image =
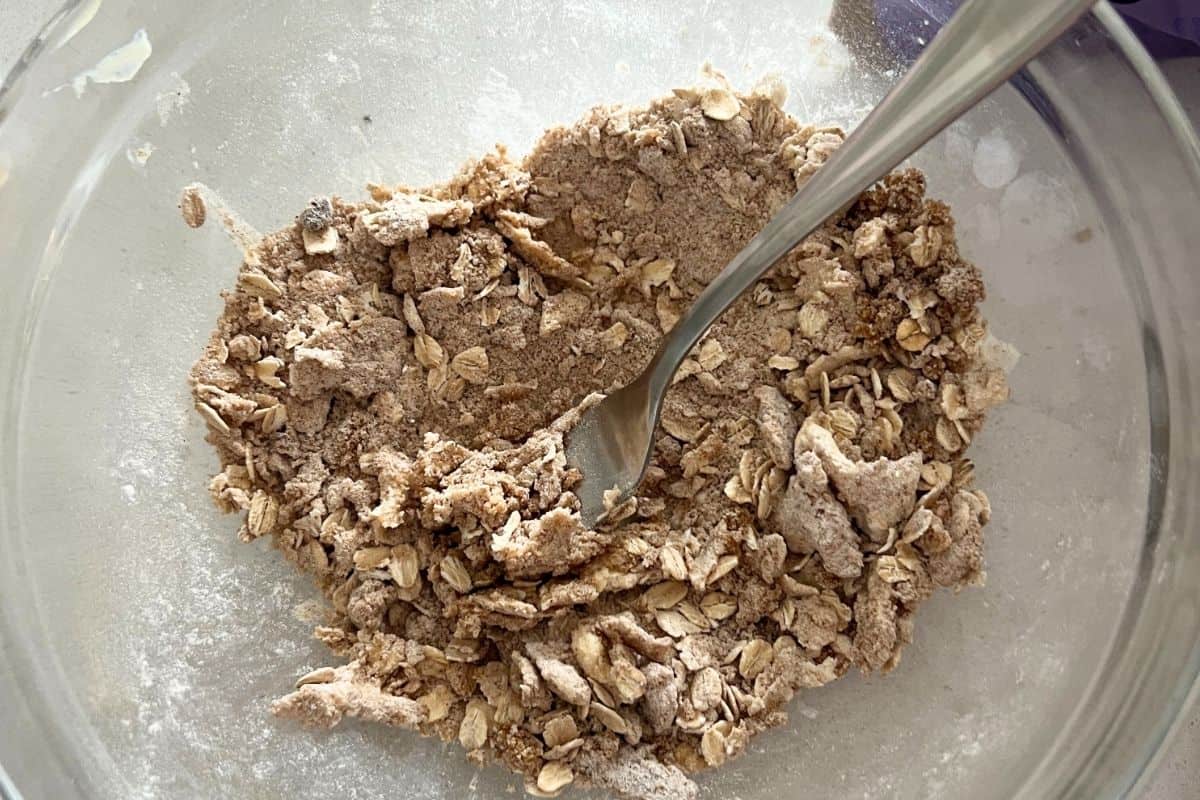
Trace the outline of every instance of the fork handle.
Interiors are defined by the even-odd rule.
[[[1093,5],[1096,0],[966,0],[898,83],[813,176],[711,282],[665,338],[643,377],[650,382],[651,396],[661,398],[681,362],[722,312],[795,246],[827,220],[852,203],[856,197],[1011,76]]]

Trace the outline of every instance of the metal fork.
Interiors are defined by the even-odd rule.
[[[663,340],[652,361],[638,378],[587,410],[569,436],[566,448],[567,463],[579,469],[584,477],[575,491],[581,501],[583,521],[591,528],[603,517],[607,505],[629,497],[640,482],[650,458],[664,396],[680,363],[723,311],[789,251],[831,217],[847,208],[858,195],[996,88],[1068,28],[1096,0],[967,0],[924,50],[909,71],[801,189],[735,257],[706,288]]]

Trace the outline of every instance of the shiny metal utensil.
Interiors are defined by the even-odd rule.
[[[680,363],[722,312],[790,250],[918,148],[986,96],[1070,26],[1096,0],[967,0],[925,49],[908,72],[830,158],[706,288],[662,342],[654,358],[638,378],[587,410],[567,440],[567,462],[581,471],[584,478],[575,491],[581,501],[583,521],[591,527],[604,515],[606,493],[610,503],[629,497],[638,486],[649,460],[664,395]]]

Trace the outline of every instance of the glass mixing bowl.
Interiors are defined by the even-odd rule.
[[[63,11],[27,53],[0,92],[0,756],[0,796],[38,798],[495,797],[521,785],[502,770],[469,768],[455,747],[363,724],[316,735],[270,718],[267,703],[327,657],[309,635],[316,590],[264,544],[242,546],[206,497],[206,477],[216,466],[183,379],[220,310],[218,291],[232,281],[239,254],[214,225],[189,231],[175,208],[182,185],[207,182],[262,231],[286,224],[311,195],[333,191],[357,197],[365,180],[432,182],[499,140],[523,151],[547,124],[571,120],[595,102],[641,101],[690,79],[710,59],[743,88],[772,70],[790,85],[789,111],[804,120],[854,123],[882,93],[937,23],[882,30],[870,26],[872,3],[849,3],[830,32],[828,0],[739,3],[623,2],[402,2],[84,0]],[[1130,792],[1180,713],[1200,666],[1200,536],[1194,499],[1200,450],[1196,431],[1200,226],[1200,147],[1159,73],[1108,5],[1102,4],[1023,74],[918,154],[934,194],[954,204],[964,250],[986,270],[992,330],[1023,354],[1012,373],[1013,401],[996,412],[974,450],[981,485],[992,497],[988,587],[930,601],[900,669],[885,677],[851,677],[797,699],[791,725],[757,739],[747,757],[700,780],[708,797],[1110,798]]]

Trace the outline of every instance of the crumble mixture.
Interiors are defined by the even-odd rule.
[[[270,537],[282,554],[315,579],[333,609],[316,636],[347,664],[315,670],[272,707],[276,714],[323,728],[354,716],[460,742],[473,763],[498,761],[524,776],[529,793],[550,797],[574,782],[645,800],[694,798],[692,773],[736,758],[758,732],[782,724],[794,693],[830,682],[851,669],[890,671],[912,636],[914,612],[937,586],[956,588],[982,581],[982,530],[990,509],[963,454],[989,409],[1007,396],[1004,374],[986,355],[981,272],[959,254],[949,208],[925,197],[923,176],[913,169],[895,172],[802,244],[721,318],[684,364],[668,396],[652,463],[637,496],[596,531],[581,525],[562,443],[585,402],[634,378],[687,305],[844,139],[841,130],[801,124],[781,111],[783,87],[769,81],[741,96],[711,69],[701,83],[639,108],[598,106],[572,126],[553,128],[521,162],[500,149],[468,165],[447,182],[420,189],[371,185],[368,201],[315,198],[291,226],[258,240],[237,229],[247,253],[214,334],[190,374],[194,397],[223,465],[209,489],[223,511],[246,512],[240,538]],[[190,186],[181,208],[193,227],[205,221],[204,190]]]

